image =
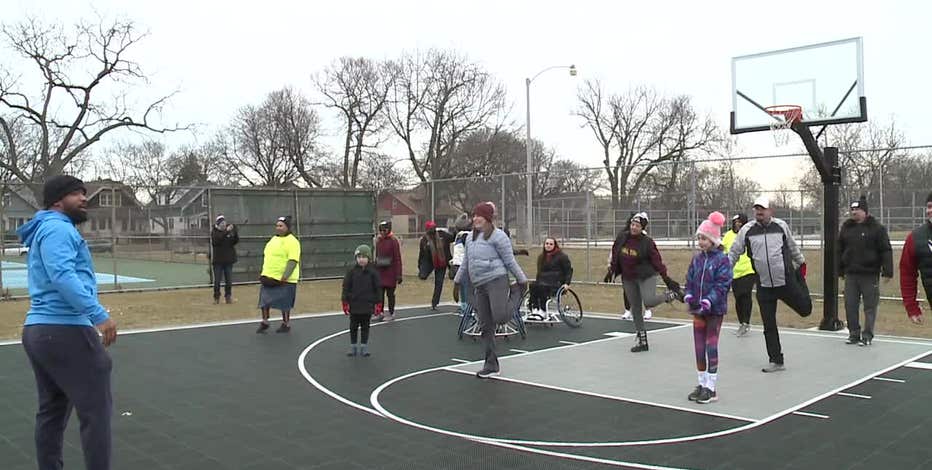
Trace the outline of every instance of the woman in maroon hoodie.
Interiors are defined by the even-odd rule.
[[[396,301],[395,293],[396,287],[402,283],[403,278],[402,261],[399,240],[393,236],[391,221],[382,221],[379,225],[379,234],[376,242],[375,259],[376,268],[379,274],[383,295],[382,303],[387,306],[388,312],[379,316],[378,321],[393,320]],[[384,301],[387,296],[387,303]]]
[[[644,324],[643,307],[651,308],[664,302],[668,303],[676,299],[682,301],[683,295],[680,286],[667,275],[667,271],[655,243],[644,231],[648,222],[646,213],[639,213],[632,217],[630,223],[630,231],[620,233],[613,246],[611,266],[615,273],[621,273],[624,292],[630,301],[631,310],[637,332],[637,343],[630,351],[635,352],[648,351],[647,333]],[[663,294],[657,295],[657,276],[663,279],[668,288]]]

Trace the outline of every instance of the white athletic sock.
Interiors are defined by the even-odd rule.
[[[708,375],[706,371],[700,371],[696,374],[698,375],[698,379],[699,385],[703,387],[707,387],[707,381]]]
[[[718,374],[716,373],[711,373],[709,374],[708,375],[708,384],[706,387],[713,391],[717,390],[716,389],[716,384],[718,376]]]

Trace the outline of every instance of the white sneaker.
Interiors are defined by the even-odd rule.
[[[632,314],[630,310],[625,310],[624,314],[622,315],[622,319],[625,320],[632,320],[633,318]]]
[[[644,313],[644,319],[647,320],[651,319],[652,317],[652,312],[650,309],[646,309]]]

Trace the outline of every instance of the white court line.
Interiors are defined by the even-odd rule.
[[[905,367],[912,368],[928,370],[932,370],[932,363],[916,362],[912,362],[910,363],[905,365]]]
[[[801,416],[817,418],[822,419],[829,419],[830,417],[826,415],[805,412],[799,411],[793,411],[792,414]]]
[[[560,344],[571,345],[576,345],[580,344],[578,342],[566,341],[560,340],[562,341],[559,341]]]
[[[756,422],[754,418],[750,418],[683,407],[616,396],[557,386],[507,377],[501,375],[490,378],[492,379],[546,389],[611,400],[676,410],[705,415],[748,422]],[[442,370],[463,374],[472,375],[472,373],[463,369],[458,369],[454,367],[448,367]]]
[[[310,375],[305,366],[305,360],[310,351],[319,345],[331,339],[349,333],[348,329],[338,331],[317,340],[302,351],[298,358],[298,368],[300,372],[309,383],[323,393],[344,404],[379,417],[382,417],[377,411],[373,409],[350,400],[336,393],[325,387]],[[376,327],[393,323],[418,319],[442,316],[456,315],[456,313],[438,313],[433,314],[400,318],[388,323],[377,323],[371,326]]]
[[[174,325],[170,326],[138,329],[119,331],[117,336],[151,333],[178,331],[192,329],[197,329],[258,323],[260,319],[259,317],[252,319],[244,319],[201,323],[186,325]],[[336,311],[332,312],[312,313],[291,315],[290,320],[343,315],[343,311]],[[396,311],[429,308],[429,304],[400,307],[396,307]],[[0,346],[21,344],[21,340],[10,340],[0,342]],[[270,318],[271,322],[277,321]]]
[[[613,466],[646,470],[690,470],[685,468],[669,467],[592,457],[588,456],[566,453],[528,447],[507,443],[473,439],[468,439],[478,443],[535,454],[586,462],[597,463]],[[348,333],[348,330],[343,330],[321,338],[310,345],[301,353],[298,359],[298,369],[309,383],[320,391],[346,405],[380,418],[386,418],[376,410],[362,405],[348,399],[328,389],[314,379],[308,372],[304,364],[306,357],[314,347],[335,337]],[[453,313],[442,313],[408,317],[395,320],[395,322],[447,315],[457,315]],[[570,348],[574,346],[562,346],[550,349]],[[525,354],[533,354],[547,349],[529,352]],[[616,338],[607,338],[595,341],[611,340]],[[372,326],[387,325],[386,323],[379,323]],[[434,369],[437,370],[443,369],[445,366]]]
[[[871,396],[858,394],[844,392],[840,392],[836,395],[847,397],[862,399],[869,399],[873,398]]]
[[[379,400],[380,393],[393,384],[418,375],[445,369],[449,370],[457,366],[442,366],[413,372],[390,380],[382,384],[371,393],[370,402],[381,415],[406,425],[440,434],[477,441],[546,447],[623,447],[691,442],[727,436],[756,428],[793,413],[831,396],[924,357],[932,353],[932,349],[841,386],[796,405],[759,420],[737,427],[705,434],[672,438],[632,441],[596,442],[568,442],[540,441],[500,438],[462,433],[433,427],[412,421],[393,414],[382,406]],[[687,324],[679,327],[669,328],[661,331],[671,330],[692,325]],[[552,349],[578,347],[576,346],[564,346]],[[529,354],[534,354],[544,350],[530,352]],[[605,340],[594,340],[598,343]]]
[[[530,351],[518,349],[509,349],[509,351],[521,354],[525,354],[529,352]]]
[[[461,359],[457,358],[451,358],[451,361],[466,364],[470,363],[471,361]]]
[[[904,383],[907,381],[900,379],[889,378],[883,377],[874,377],[873,380],[890,382],[899,383]]]
[[[932,347],[932,339],[906,336],[892,336],[882,335],[873,337],[873,341],[900,344],[928,346]],[[802,336],[819,337],[830,339],[844,339],[844,335],[838,332],[826,332],[817,333],[817,330],[786,328],[780,327],[780,334],[790,334]],[[656,316],[649,320],[644,321],[651,321],[667,323],[692,325],[692,321],[678,318],[665,318]],[[585,313],[586,317],[621,321],[620,314],[592,313]],[[738,325],[730,323],[725,323],[722,328],[733,329],[737,329]],[[759,327],[752,327],[751,331],[761,333],[762,329]]]

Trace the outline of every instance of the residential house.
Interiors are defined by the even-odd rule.
[[[209,212],[209,196],[206,188],[195,188],[173,188],[157,195],[155,199],[145,208],[149,219],[149,229],[151,233],[163,235],[202,235],[210,230],[211,218]]]
[[[130,187],[122,183],[107,179],[85,183],[87,194],[88,221],[78,228],[87,239],[108,239],[115,236],[124,236],[142,234],[148,232],[148,223],[143,208]]]
[[[393,226],[393,231],[402,235],[408,234],[415,235],[422,233],[424,224],[427,220],[431,220],[431,203],[429,189],[418,188],[414,190],[394,192],[384,192],[379,195],[377,202],[377,212],[378,220],[391,219]],[[461,212],[446,201],[435,201],[434,220],[439,227],[452,227],[456,219]]]

